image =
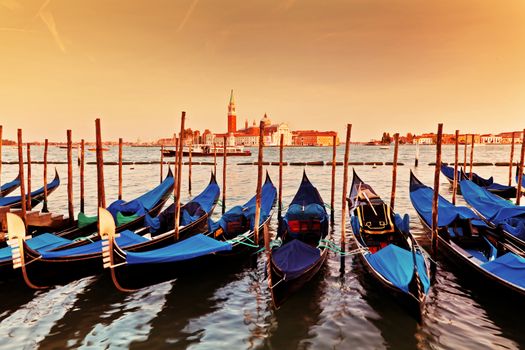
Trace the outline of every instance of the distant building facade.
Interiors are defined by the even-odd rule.
[[[328,131],[306,130],[299,131],[292,131],[293,146],[332,146],[335,135],[336,145],[339,145],[339,139],[335,131]]]

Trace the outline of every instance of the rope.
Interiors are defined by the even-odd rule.
[[[331,212],[333,209],[334,208],[330,207],[332,206],[327,203],[326,203],[324,204],[326,208],[330,209]]]
[[[94,242],[90,237],[86,236],[81,236],[83,237],[79,237],[73,240],[73,242],[77,242],[81,241],[88,240],[92,243]]]

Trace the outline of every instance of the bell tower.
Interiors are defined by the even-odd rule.
[[[234,99],[233,94],[233,90],[231,90],[230,103],[229,101],[228,110],[228,133],[236,132],[236,115]]]

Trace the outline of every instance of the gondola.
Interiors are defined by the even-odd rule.
[[[480,177],[477,173],[472,173],[472,181],[477,184],[477,185],[486,189],[490,192],[499,196],[506,199],[511,198],[515,198],[517,193],[516,187],[512,186],[508,186],[496,183],[494,181],[493,176],[487,179]],[[443,164],[441,166],[441,172],[447,179],[453,185],[454,177],[454,168]],[[458,170],[458,183],[461,179],[470,177],[470,173],[466,173],[462,170]],[[458,194],[461,194],[461,190],[458,186]]]
[[[153,217],[158,215],[173,192],[174,180],[171,168],[169,168],[168,173],[163,181],[156,187],[142,195],[132,200],[127,202],[120,200],[114,202],[107,208],[115,217],[117,221],[117,231],[132,230],[143,227],[144,223],[148,216]],[[57,232],[56,235],[67,239],[81,241],[74,244],[83,244],[83,239],[98,239],[97,228],[97,216],[90,217],[79,212],[77,219],[68,227]]]
[[[422,308],[430,287],[430,271],[429,264],[424,253],[410,232],[408,213],[403,217],[392,212],[390,207],[379,197],[372,187],[361,180],[354,170],[349,202],[352,230],[357,247],[358,254],[366,269],[395,299],[408,308],[409,313],[421,320]]]
[[[98,240],[77,242],[48,234],[44,238],[58,242],[58,248],[45,248],[37,250],[30,245],[31,240],[24,240],[22,246],[12,247],[15,251],[19,250],[19,254],[25,262],[21,264],[22,274],[27,285],[33,288],[44,288],[51,285],[67,283],[72,280],[101,272],[103,267],[100,261],[103,245],[98,234]],[[186,238],[199,231],[204,227],[218,200],[220,192],[213,173],[210,182],[203,192],[181,207],[181,222],[180,239]],[[117,243],[130,250],[150,249],[171,244],[174,240],[173,224],[168,223],[159,218],[160,224],[156,229],[143,228],[136,231],[126,230],[121,231]],[[173,207],[170,207],[160,214],[165,218],[173,217]],[[107,210],[111,215],[115,222],[115,217],[111,211]],[[165,230],[169,230],[164,232],[158,230]]]
[[[269,284],[274,307],[279,308],[287,299],[315,276],[326,260],[328,252],[327,244],[322,243],[328,233],[329,216],[326,211],[325,204],[318,191],[309,180],[304,171],[302,180],[298,190],[279,226],[278,236],[272,249],[268,263]]]
[[[465,179],[459,182],[465,200],[485,221],[502,233],[505,239],[509,241],[523,251],[525,251],[525,206],[518,206],[508,201],[497,196],[467,179]]]
[[[522,190],[522,195],[525,195],[525,170],[522,179],[522,185],[521,192]],[[515,176],[516,184],[519,184],[519,167],[520,166],[516,167],[516,174]]]
[[[270,221],[276,197],[276,189],[267,173],[265,182],[261,190],[261,205],[259,227],[260,233],[258,242],[254,242],[255,208],[255,197],[242,206],[236,206],[225,213],[219,221],[215,222],[209,220],[209,232],[198,234],[180,242],[176,242],[157,249],[127,249],[120,244],[114,233],[114,225],[108,214],[102,214],[108,219],[104,225],[104,233],[108,240],[104,244],[104,266],[110,269],[112,279],[116,287],[122,291],[128,291],[174,278],[202,272],[223,271],[231,262],[238,266],[239,260],[245,258],[258,250],[263,238],[262,230]]]
[[[17,208],[21,208],[21,202],[22,196],[9,196],[0,198],[0,206],[4,206],[16,209]],[[44,187],[43,187],[31,192],[31,206],[34,207],[41,203],[44,199]],[[55,191],[60,184],[60,179],[57,171],[55,169],[55,175],[54,180],[47,184],[47,194],[48,196]],[[30,197],[26,194],[26,200]]]
[[[10,182],[3,184],[0,188],[0,198],[6,196],[12,192],[17,188],[20,186],[20,175],[18,175],[15,179]]]
[[[467,272],[469,277],[473,278],[485,288],[493,287],[501,291],[506,291],[512,294],[521,296],[525,295],[525,259],[517,254],[512,247],[494,238],[498,236],[472,211],[468,207],[455,206],[440,195],[438,203],[438,230],[439,250],[452,262]],[[424,227],[430,234],[432,223],[432,204],[433,190],[422,183],[411,172],[410,183],[410,199],[419,216]]]

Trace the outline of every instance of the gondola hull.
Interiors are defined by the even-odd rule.
[[[324,248],[321,252],[319,260],[299,276],[293,279],[284,279],[284,273],[275,264],[272,259],[270,259],[268,269],[271,280],[270,281],[271,295],[273,304],[276,309],[280,308],[288,298],[299,290],[313,278],[319,271],[322,268],[326,261],[328,253],[328,249]]]

